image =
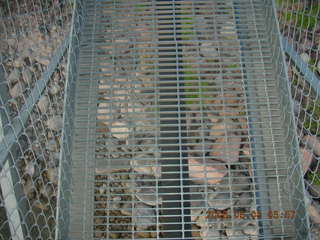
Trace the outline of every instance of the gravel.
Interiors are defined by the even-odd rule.
[[[213,43],[209,42],[204,42],[200,44],[200,54],[205,57],[214,58],[219,57],[219,54],[216,47]]]
[[[52,117],[48,119],[47,124],[48,128],[54,131],[58,131],[57,132],[61,130],[63,126],[63,121],[61,116],[52,116]]]
[[[45,95],[41,96],[41,97],[38,102],[37,105],[41,113],[44,114],[47,112],[49,105],[49,100],[47,96]],[[51,124],[52,126],[52,123]]]
[[[28,85],[29,87],[32,83],[33,75],[30,69],[28,68],[24,68],[23,72],[22,70],[22,75],[24,83]]]
[[[32,207],[28,210],[28,216],[21,216],[28,219],[28,223],[38,227],[31,232],[40,239],[54,239],[55,217],[55,208],[56,208],[60,143],[61,143],[62,116],[63,112],[64,89],[66,70],[66,54],[57,66],[46,87],[41,93],[41,97],[32,110],[22,132],[22,136],[17,141],[20,155],[16,162],[15,169],[21,178],[20,182],[23,190],[27,197],[28,205]],[[67,5],[54,14],[51,2],[46,7],[46,13],[42,12],[44,6],[40,6],[36,3],[29,6],[28,0],[24,5],[18,0],[12,7],[19,4],[19,12],[11,11],[9,20],[12,16],[15,21],[6,22],[6,28],[4,32],[2,24],[0,32],[8,35],[0,38],[0,62],[5,71],[6,86],[0,85],[7,88],[11,98],[6,104],[8,117],[18,122],[21,114],[20,110],[45,71],[50,61],[54,51],[63,39],[70,26],[69,22],[71,15]],[[47,24],[48,32],[39,32],[39,19]],[[55,26],[57,17],[61,17],[63,25]],[[29,9],[35,9],[32,15],[28,16]],[[8,129],[13,127],[9,124],[4,128]],[[16,15],[23,12],[23,18]],[[37,54],[42,54],[41,59]]]
[[[126,140],[128,138],[129,134],[129,132],[128,123],[124,122],[120,122],[116,121],[118,122],[113,122],[111,125],[111,132],[113,137],[123,140]]]
[[[7,81],[10,83],[14,84],[18,82],[20,78],[21,73],[19,69],[18,68],[14,68],[11,72],[7,78]]]
[[[57,84],[53,84],[49,89],[49,94],[53,96],[57,95],[61,90],[60,86]]]
[[[18,82],[16,83],[11,87],[9,91],[12,98],[17,98],[22,96],[24,91],[24,88],[23,83]]]

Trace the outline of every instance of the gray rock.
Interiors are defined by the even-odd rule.
[[[157,195],[155,187],[153,188],[141,188],[137,190],[135,195],[137,198],[137,199],[146,204],[152,206],[160,205],[162,203],[162,199],[158,196]]]
[[[241,193],[237,199],[236,205],[239,207],[250,207],[253,200],[253,198],[251,194],[249,193],[251,192],[243,192],[245,193]]]
[[[135,156],[134,155],[134,159],[131,159],[130,164],[134,171],[135,171],[142,174],[151,175],[156,177],[160,177],[161,175],[161,166],[156,161],[154,157],[154,156],[147,154],[140,154]]]
[[[53,167],[51,167],[47,169],[47,177],[49,181],[50,182],[56,184],[58,184],[58,180],[59,178],[58,173],[58,169]]]
[[[28,162],[27,163],[25,167],[25,173],[32,177],[34,176],[35,172],[35,163],[30,161]]]
[[[30,69],[29,68],[25,68],[22,72],[23,81],[27,84],[30,85],[32,82],[32,73]]]
[[[58,152],[53,152],[52,154],[51,152],[52,158],[52,160],[48,163],[52,165],[49,166],[57,167],[59,164],[60,157],[60,153]]]
[[[110,129],[112,136],[116,138],[124,140],[128,138],[129,136],[129,132],[128,123],[121,121],[116,121],[118,122],[113,122]]]
[[[135,177],[135,195],[137,199],[145,204],[152,206],[156,206],[162,203],[162,198],[158,196],[157,191],[156,180],[154,176],[153,175],[149,176],[140,174]]]
[[[237,229],[227,228],[226,231],[225,231],[228,238],[228,240],[234,240],[243,239],[247,239],[246,236],[241,230]]]
[[[34,190],[34,185],[32,181],[28,178],[27,180],[22,180],[22,184],[24,193],[26,196],[30,196],[30,195]]]
[[[197,143],[194,148],[193,151],[190,152],[191,156],[200,157],[204,156],[211,151],[212,146],[212,142],[208,141],[204,141],[204,142]]]
[[[250,177],[240,173],[234,173],[232,181],[231,190],[234,192],[241,192],[245,191],[250,190],[252,183],[250,179]]]
[[[308,171],[313,159],[313,155],[312,150],[307,149],[305,148],[301,148],[300,146],[301,163],[302,169],[304,174]]]
[[[129,203],[124,203],[122,206],[120,211],[122,212],[120,213],[126,216],[131,216],[132,214],[133,204]]]
[[[111,107],[110,103],[106,102],[102,102],[98,104],[97,115],[97,119],[99,122],[100,123],[105,125],[106,126],[110,124],[109,120],[113,119],[117,119],[119,110],[114,106]],[[119,136],[122,137],[122,135]],[[116,134],[118,133],[114,133]],[[116,136],[118,135],[114,135]]]
[[[58,147],[56,141],[53,139],[49,140],[46,144],[46,146],[47,150],[48,150],[52,152],[56,152],[58,151]]]
[[[303,61],[308,64],[311,58],[310,58],[309,54],[305,53],[302,53],[300,56]]]
[[[157,223],[156,220],[156,215],[155,210],[151,207],[145,204],[141,203],[136,203],[133,209],[132,214],[132,222],[135,226],[136,230],[144,230],[148,228],[149,227],[153,226]]]
[[[52,196],[56,194],[54,194],[54,189],[52,185],[53,184],[45,184],[47,185],[42,185],[40,189],[40,194],[46,198],[48,198],[48,199],[52,197]]]
[[[43,65],[47,66],[50,62],[50,58],[46,56],[40,56],[36,58],[37,62],[38,62]]]
[[[62,129],[63,125],[63,121],[62,117],[58,116],[55,116],[51,117],[51,118],[47,120],[47,125],[49,129],[56,131],[60,131]]]
[[[231,194],[229,193],[218,193],[215,197],[209,200],[208,198],[208,205],[213,208],[217,210],[225,210],[229,208],[233,205],[233,200],[231,198]]]
[[[201,236],[203,240],[220,239],[220,231],[212,227],[208,226],[207,226],[203,228],[201,228],[200,235]]]
[[[21,56],[25,57],[26,58],[30,58],[33,54],[33,52],[31,48],[26,48],[21,51]]]
[[[203,192],[201,192],[201,188],[193,188],[195,189],[190,188],[191,196],[191,220],[192,222],[196,222],[199,217],[202,216],[206,216],[206,210],[207,208],[205,200],[205,196]]]
[[[121,197],[119,196],[115,196],[114,198],[113,196],[109,202],[110,206],[109,204],[109,209],[116,210],[120,209],[121,207]]]
[[[216,197],[218,194],[218,192],[217,191],[209,190],[208,191],[207,197],[208,201],[209,202],[214,201]],[[209,205],[210,207],[210,204]]]
[[[49,89],[49,94],[53,96],[59,93],[61,89],[59,85],[55,84],[53,84]]]
[[[228,175],[223,178],[221,182],[217,187],[217,191],[231,191],[235,193],[239,193],[250,190],[252,183],[250,179],[250,177],[238,172],[232,172],[231,175],[231,177]]]
[[[49,105],[49,100],[47,96],[45,95],[43,95],[39,100],[37,104],[38,108],[42,114],[46,113],[48,109]]]
[[[18,42],[17,38],[15,37],[17,36],[12,36],[12,38],[8,38],[6,41],[8,45],[14,48],[15,48]]]
[[[7,79],[9,81],[7,82],[14,83],[18,82],[20,78],[20,74],[21,74],[19,69],[18,68],[14,68],[9,75]]]
[[[17,82],[9,91],[11,96],[13,97],[11,98],[16,98],[23,95],[23,86],[21,82]]]
[[[196,218],[196,222],[195,224],[200,227],[202,228],[208,225],[207,217],[202,215],[201,215]]]
[[[318,224],[320,224],[320,207],[318,206],[314,203],[310,204],[309,203],[308,209],[308,213],[313,223]]]
[[[204,42],[200,44],[200,54],[205,57],[215,58],[219,56],[219,52],[217,50],[216,45],[215,47],[214,43],[208,42]]]
[[[228,21],[222,26],[221,33],[222,34],[228,37],[229,38],[237,37],[236,36],[236,28],[234,23],[229,21]]]
[[[12,64],[13,67],[17,68],[22,67],[24,63],[23,64],[23,59],[22,58],[18,58],[14,60]]]
[[[312,136],[306,135],[308,136],[304,136],[302,141],[306,144],[306,146],[310,149],[318,156],[320,156],[320,142],[316,136]]]
[[[243,227],[243,233],[247,235],[256,236],[259,234],[259,230],[258,226],[256,222],[247,222]]]

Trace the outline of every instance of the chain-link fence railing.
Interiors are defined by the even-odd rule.
[[[300,144],[301,163],[304,171],[304,177],[308,202],[309,203],[308,210],[310,216],[312,239],[320,239],[320,230],[319,226],[320,222],[320,207],[319,203],[320,197],[320,135],[320,55],[320,3],[316,0],[276,0],[281,31],[283,36],[283,45],[287,58],[288,70],[296,120],[297,124],[297,132]]]
[[[66,60],[73,1],[55,0],[0,0],[0,117],[1,123],[0,130],[0,164],[1,168],[0,179],[1,198],[0,225],[0,239],[54,239],[59,160],[60,144],[61,139],[64,93],[67,65]]]
[[[68,193],[58,192],[58,177],[63,123],[72,125],[72,117],[67,114],[63,122],[63,115],[73,103],[69,102],[63,106],[65,94],[73,94],[73,74],[77,66],[69,66],[69,84],[66,88],[67,58],[72,9],[77,4],[77,11],[82,11],[82,1],[64,0],[0,0],[0,172],[1,203],[0,208],[0,239],[54,239],[56,228],[56,209],[58,194],[63,194],[60,199],[69,198]],[[320,209],[320,98],[320,23],[319,19],[320,3],[316,0],[275,0],[277,8],[284,49],[286,53],[291,90],[294,101],[302,164],[309,203],[309,212],[313,239],[319,239]],[[70,42],[74,45],[69,54],[70,58],[77,58],[78,14],[75,13],[73,34]],[[68,146],[63,146],[62,160],[68,159]],[[61,174],[61,179],[68,174],[68,161],[62,161],[66,166]],[[65,132],[64,137],[70,137],[70,133]],[[63,212],[65,206],[59,206]],[[69,181],[63,181],[67,186]]]

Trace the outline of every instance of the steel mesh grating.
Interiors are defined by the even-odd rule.
[[[70,218],[68,226],[60,227],[58,237],[76,239],[134,239],[138,238],[195,239],[304,239],[308,237],[303,194],[303,185],[301,169],[297,167],[298,155],[295,151],[296,141],[288,87],[278,35],[278,29],[271,1],[256,0],[200,1],[91,1],[84,2],[83,27],[75,45],[77,55],[70,49],[69,64],[77,66],[77,78],[73,80],[75,85],[74,110],[71,157],[61,161],[71,161],[70,174],[72,178],[71,202],[63,213]],[[69,184],[60,186],[60,195],[68,188]]]

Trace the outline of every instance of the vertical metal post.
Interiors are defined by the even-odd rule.
[[[5,236],[14,240],[20,240],[24,239],[21,217],[20,218],[19,210],[24,212],[24,209],[21,209],[22,205],[21,197],[23,197],[21,185],[17,183],[19,183],[19,178],[18,174],[13,170],[14,166],[12,163],[12,159],[8,159],[2,167],[0,174],[0,184],[5,208],[7,217],[6,218],[8,222],[10,230],[11,236]],[[6,102],[9,98],[8,92],[6,86],[7,85],[4,76],[4,71],[2,66],[0,65],[0,105],[4,106],[0,110],[0,144],[4,144],[4,138],[5,134],[4,131],[3,126],[9,123],[9,119],[7,117],[5,106]],[[20,195],[17,195],[19,191]]]

